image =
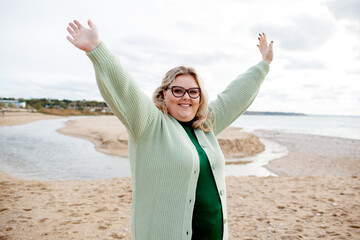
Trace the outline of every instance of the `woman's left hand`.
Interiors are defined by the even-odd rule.
[[[273,58],[273,41],[271,41],[269,45],[267,42],[265,33],[261,33],[263,34],[259,34],[258,41],[259,39],[259,44],[257,45],[259,49],[262,56],[262,59],[269,64],[272,62]]]

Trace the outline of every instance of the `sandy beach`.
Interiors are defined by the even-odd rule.
[[[128,135],[124,126],[115,116],[100,116],[98,117],[94,117],[78,119],[67,121],[66,126],[58,130],[60,133],[83,138],[92,142],[98,151],[108,154],[116,155],[124,157],[128,157]],[[265,147],[256,136],[250,133],[244,132],[239,128],[229,127],[217,137],[225,157],[229,159],[239,158],[247,156],[252,156],[265,150]]]
[[[19,112],[5,112],[4,115],[0,115],[0,127],[3,126],[10,126],[29,123],[39,120],[52,119],[61,118],[60,116],[41,114],[43,113],[34,113],[23,111]]]
[[[266,167],[280,176],[260,178],[252,176],[244,177],[227,177],[229,239],[360,239],[360,140],[356,140],[300,134],[293,134],[271,131],[256,131],[252,134],[245,133],[238,129],[230,129],[218,138],[228,158],[246,156],[262,151],[257,138],[271,140],[287,147],[289,152],[287,156],[271,161]],[[0,240],[9,239],[131,239],[130,218],[131,190],[131,178],[81,181],[33,181],[18,179],[0,171]],[[99,151],[120,155],[124,153],[116,149],[122,143],[127,146],[127,138],[120,127],[114,132],[114,119],[102,117],[93,117],[67,123],[67,134],[91,140]],[[13,122],[18,122],[14,116]],[[64,127],[60,132],[65,133]]]

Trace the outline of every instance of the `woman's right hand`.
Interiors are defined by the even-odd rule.
[[[73,24],[72,21],[67,28],[68,31],[72,37],[68,36],[67,37],[68,40],[76,47],[86,52],[89,52],[93,50],[100,44],[100,40],[98,30],[91,20],[88,20],[89,29],[83,26],[76,20],[75,19]]]

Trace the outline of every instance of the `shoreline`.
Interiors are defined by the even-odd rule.
[[[253,133],[261,139],[266,139],[287,147],[288,151],[288,155],[270,161],[265,167],[272,172],[280,176],[285,176],[289,175],[294,176],[320,176],[343,177],[351,177],[355,176],[360,177],[360,139],[351,139],[307,134],[289,133],[277,131],[263,130],[255,130]]]
[[[360,155],[358,155],[360,140],[356,140],[297,134],[290,134],[281,132],[257,130],[253,132],[257,137],[278,143],[287,147],[289,151],[288,155],[270,162],[266,167],[280,173],[278,177],[258,177],[252,176],[238,177],[226,176],[229,235],[229,239],[345,239],[360,239],[360,182],[359,173]],[[0,240],[15,239],[131,239],[130,217],[131,205],[131,178],[121,178],[86,180],[57,180],[41,181],[20,179],[0,171]]]
[[[66,126],[57,130],[59,133],[85,139],[91,142],[95,145],[95,149],[104,153],[128,158],[128,134],[125,127],[116,116],[97,116],[99,117],[82,118],[80,119],[70,120],[66,122]],[[216,137],[226,159],[238,159],[240,160],[231,162],[241,164],[241,158],[255,155],[264,151],[266,146],[252,133],[244,132],[241,128],[233,127],[229,127]]]
[[[217,137],[221,147],[224,153],[227,165],[240,165],[254,163],[259,159],[263,160],[265,154],[269,149],[265,150],[265,146],[260,140],[273,143],[287,149],[287,155],[280,154],[277,152],[271,160],[266,160],[267,164],[262,167],[278,176],[323,176],[346,177],[356,176],[360,178],[360,139],[354,139],[297,133],[293,133],[270,130],[255,130],[251,132],[243,132],[239,127],[229,127]],[[119,120],[114,116],[97,116],[95,117],[84,117],[77,119],[68,120],[65,127],[60,128],[55,131],[63,134],[85,139],[93,143],[97,151],[107,154],[128,157],[127,150],[128,144],[127,133],[125,128]],[[19,112],[14,113],[11,120],[16,124],[24,124],[39,120],[61,118],[63,117],[47,115],[38,113],[30,113]],[[8,126],[13,126],[13,122],[8,122]],[[235,176],[241,175],[231,174]],[[22,123],[18,120],[20,118]]]
[[[17,112],[5,112],[5,114],[4,119],[1,115],[0,118],[0,127],[7,126],[12,126],[26,124],[36,121],[43,120],[52,119],[65,118],[61,116],[43,114],[41,113],[33,113],[25,111],[19,111]]]

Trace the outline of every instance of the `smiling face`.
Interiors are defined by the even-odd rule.
[[[185,93],[185,95],[179,98],[175,97],[172,93],[170,88],[169,90],[164,90],[164,98],[167,110],[170,115],[179,121],[184,122],[188,122],[192,120],[195,116],[199,108],[200,100],[200,96],[195,99],[189,97],[188,93]],[[193,88],[197,88],[199,87],[194,77],[191,75],[185,74],[187,75],[181,75],[177,76],[169,86],[169,88],[174,86],[178,86],[182,87],[186,89]]]

